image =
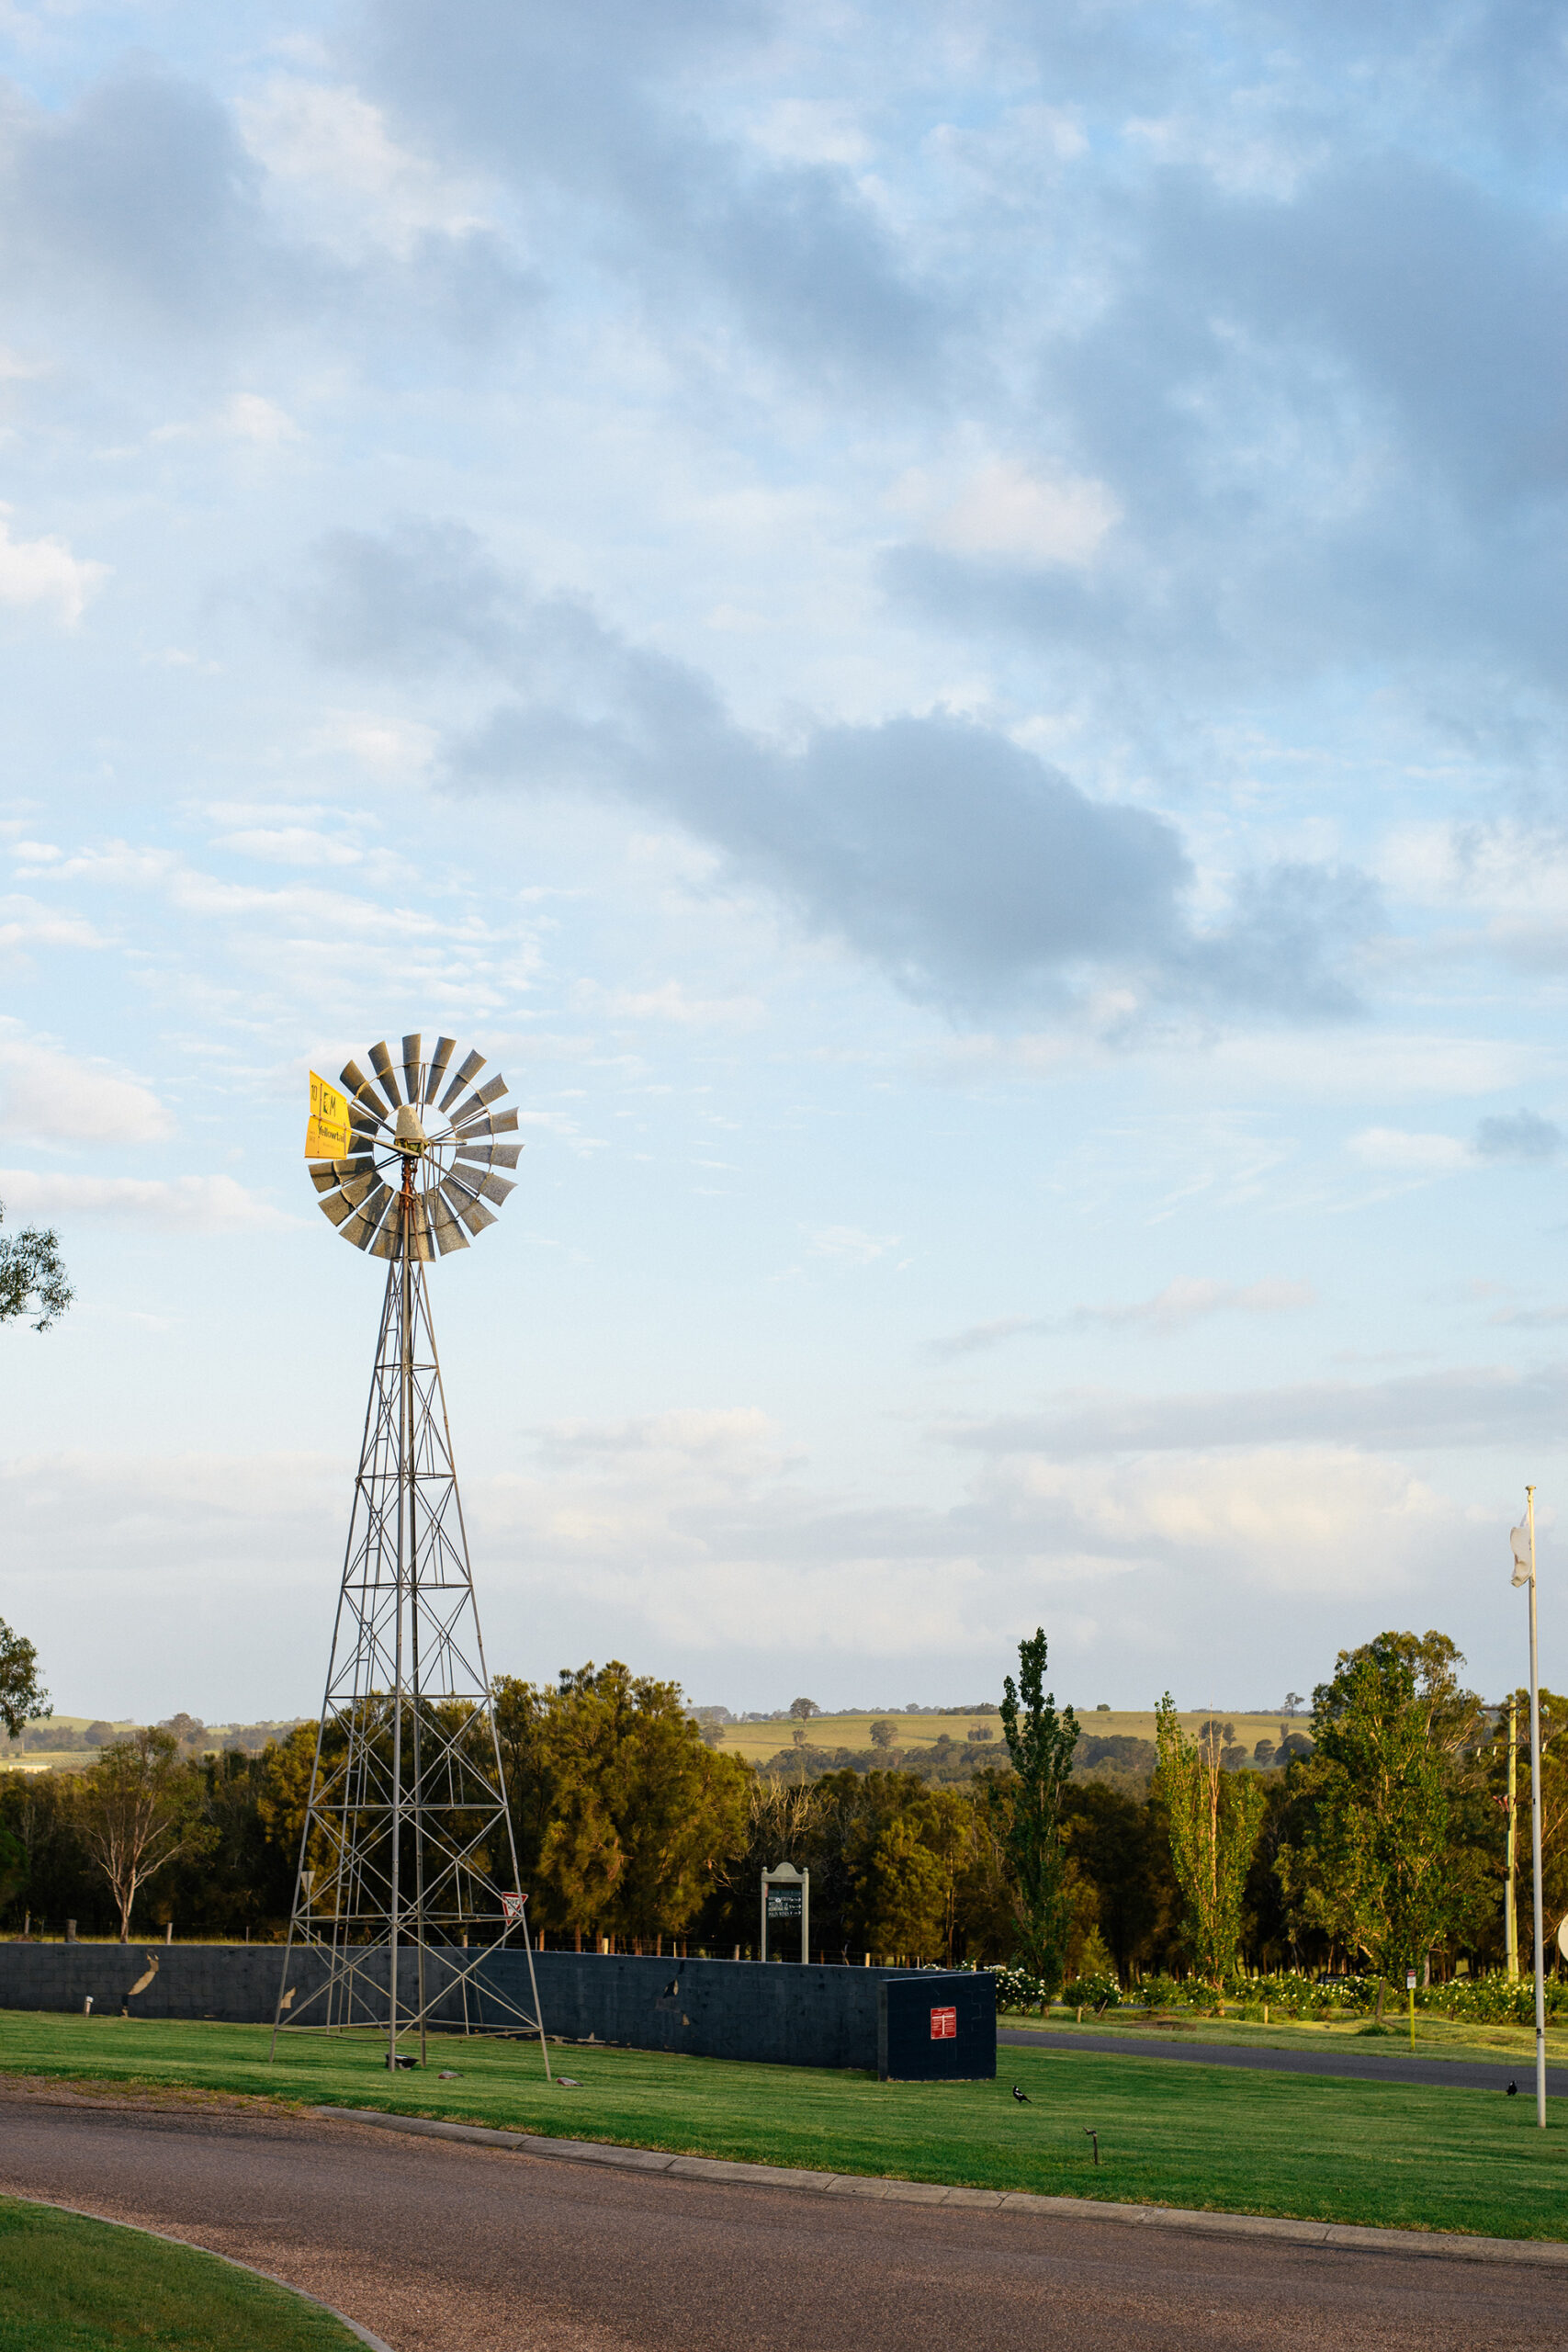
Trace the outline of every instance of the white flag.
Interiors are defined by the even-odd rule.
[[[1516,1587],[1521,1587],[1529,1582],[1530,1575],[1530,1543],[1528,1524],[1522,1523],[1511,1531],[1511,1543],[1515,1565],[1511,1582]]]

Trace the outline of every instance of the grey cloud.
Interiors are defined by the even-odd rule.
[[[736,727],[708,683],[690,668],[630,644],[567,597],[535,597],[500,571],[462,526],[413,524],[383,538],[342,534],[324,543],[305,617],[321,654],[401,670],[461,661],[495,673],[509,689],[482,722],[447,742],[448,780],[457,789],[575,789],[623,795],[683,825],[723,854],[733,878],[773,890],[807,927],[841,937],[913,996],[969,1012],[1050,998],[1083,966],[1111,962],[1144,977],[1159,995],[1300,1016],[1342,1015],[1353,1001],[1333,955],[1337,938],[1367,920],[1366,899],[1342,878],[1289,866],[1244,888],[1231,922],[1209,935],[1195,933],[1185,910],[1190,865],[1175,826],[1152,811],[1089,799],[1065,776],[995,730],[948,713],[819,729],[793,752]]]
[[[473,345],[503,337],[537,304],[540,284],[491,232],[476,229],[417,239],[406,259],[381,253],[351,266],[307,243],[284,239],[266,220],[263,173],[241,142],[228,109],[203,85],[143,63],[125,67],[90,86],[73,107],[56,112],[14,99],[0,168],[0,285],[57,323],[72,319],[95,336],[111,318],[120,335],[184,336],[206,351],[301,323],[367,345],[385,333],[405,345],[412,327],[423,326]]]
[[[1501,668],[1558,696],[1568,594],[1558,556],[1568,502],[1568,444],[1556,390],[1568,373],[1568,240],[1555,213],[1405,154],[1320,163],[1292,193],[1229,191],[1194,171],[1160,172],[1105,207],[1104,230],[1116,240],[1095,322],[1042,351],[1040,436],[1048,452],[1107,483],[1123,516],[1089,568],[1018,565],[908,545],[885,560],[889,594],[925,619],[1025,637],[1051,675],[1065,681],[1086,668],[1122,707],[1142,697],[1157,721],[1171,700],[1396,666],[1444,709]]]
[[[945,1357],[956,1357],[991,1348],[1015,1337],[1033,1337],[1100,1328],[1174,1333],[1217,1314],[1231,1312],[1258,1314],[1293,1311],[1314,1304],[1314,1293],[1306,1283],[1268,1280],[1246,1285],[1187,1277],[1171,1283],[1160,1293],[1146,1299],[1101,1305],[1078,1305],[1058,1318],[1007,1317],[972,1327],[934,1343],[933,1352]]]
[[[1517,1113],[1489,1116],[1478,1123],[1472,1146],[1477,1156],[1485,1159],[1510,1159],[1539,1162],[1555,1159],[1563,1146],[1562,1131],[1556,1125],[1524,1108]]]
[[[399,115],[448,153],[480,162],[551,210],[563,203],[597,260],[639,291],[663,336],[678,340],[692,325],[692,300],[715,299],[757,345],[795,366],[913,390],[938,379],[969,298],[928,286],[848,171],[835,164],[766,161],[710,131],[691,101],[694,79],[723,74],[730,60],[756,51],[780,22],[773,10],[697,3],[655,9],[599,0],[563,9],[545,0],[475,0],[457,11],[437,0],[386,0],[367,20],[355,65]]]
[[[89,89],[73,110],[57,115],[17,107],[12,114],[0,198],[9,227],[7,275],[51,280],[60,292],[172,317],[209,319],[254,289],[252,270],[238,286],[232,274],[236,246],[254,240],[258,176],[222,107],[200,85],[139,66],[124,70]]]
[[[1568,1401],[1568,1367],[1558,1363],[1524,1375],[1495,1367],[1398,1377],[1377,1385],[1326,1381],[1257,1392],[1220,1392],[1151,1398],[1087,1395],[1066,1396],[1050,1411],[953,1423],[940,1433],[955,1447],[999,1455],[1032,1452],[1059,1461],[1112,1454],[1266,1445],[1329,1444],[1369,1451],[1394,1447],[1411,1451],[1483,1448],[1528,1442],[1557,1443]]]

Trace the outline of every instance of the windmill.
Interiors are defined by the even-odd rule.
[[[532,2016],[508,2002],[491,1975],[482,1982],[482,2004],[537,2033],[549,2069],[432,1319],[425,1270],[434,1257],[469,1247],[515,1185],[498,1170],[517,1166],[517,1112],[495,1107],[507,1090],[499,1074],[478,1085],[485,1057],[442,1036],[427,1061],[418,1033],[402,1038],[400,1073],[383,1042],[369,1050],[374,1080],[350,1060],[336,1090],[312,1073],[306,1157],[324,1215],[361,1250],[389,1262],[273,2035],[304,2027],[387,2026],[389,2067],[409,2064],[399,2041],[416,2035],[423,2062],[431,2023],[468,2025],[484,1963],[516,1931],[526,1957]]]

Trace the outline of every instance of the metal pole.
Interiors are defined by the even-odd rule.
[[[1540,1753],[1537,1630],[1537,1590],[1534,1516],[1534,1486],[1527,1487],[1530,1564],[1529,1589],[1530,1749],[1531,1778],[1536,2077],[1538,2125],[1546,2129],[1546,2079],[1541,1826]]]
[[[763,1962],[767,1962],[768,1927],[768,1874],[765,1869],[761,1875],[761,1958]]]
[[[399,2023],[399,1966],[400,1837],[402,1823],[402,1736],[404,1589],[407,1555],[407,1515],[405,1510],[409,1393],[410,1250],[412,1194],[412,1160],[405,1157],[402,1180],[400,1284],[400,1393],[397,1498],[396,1618],[393,1703],[393,1760],[391,1821],[389,1952],[389,2070],[396,2072]]]
[[[414,1351],[413,1277],[411,1270],[408,1277],[409,1314],[405,1334],[404,1360],[409,1549],[412,1737],[413,1771],[411,1805],[412,1820],[415,1882],[414,1922],[421,2064],[427,2062],[423,1824],[422,1818],[423,1780],[421,1718],[419,1539],[416,1510],[418,1464],[414,1423]],[[412,1182],[412,1158],[406,1162]]]
[[[1518,1974],[1517,1903],[1517,1694],[1510,1694],[1508,1704],[1506,1891],[1505,1928],[1506,1976],[1516,1982]]]

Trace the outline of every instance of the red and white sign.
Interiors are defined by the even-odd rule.
[[[517,1924],[522,1919],[527,1897],[524,1893],[501,1893],[500,1899],[503,1920],[508,1927]]]
[[[931,2008],[931,2037],[933,2041],[958,2038],[957,2011],[955,2007]]]

